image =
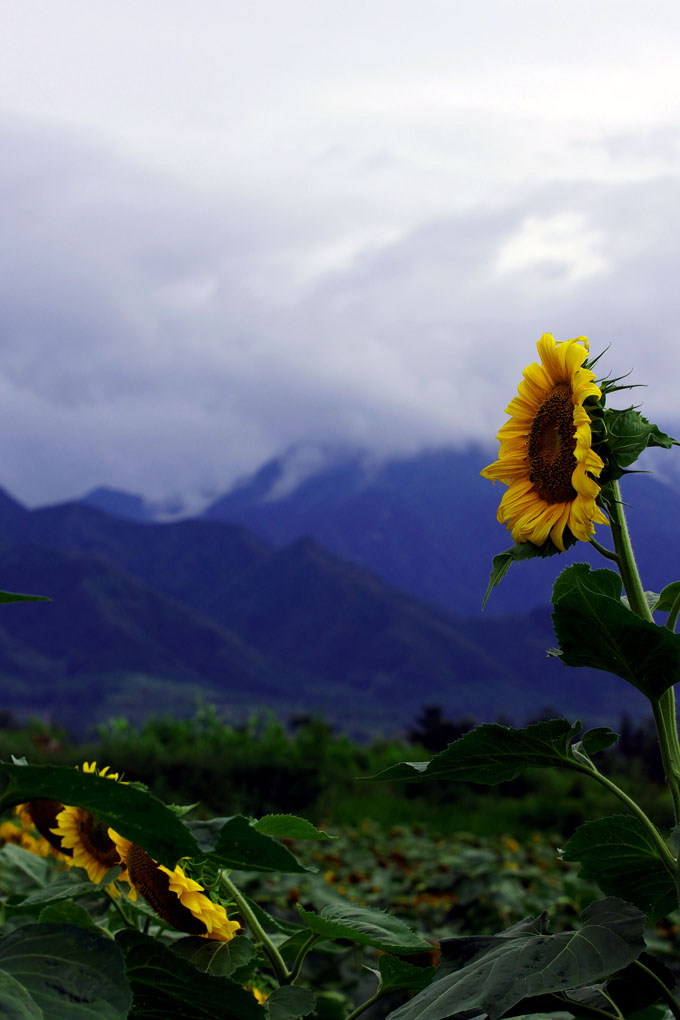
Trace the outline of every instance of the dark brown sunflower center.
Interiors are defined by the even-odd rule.
[[[540,406],[534,418],[528,440],[528,457],[530,468],[530,477],[540,497],[550,504],[573,501],[578,496],[571,483],[572,474],[576,465],[574,454],[576,444],[571,386],[564,383],[555,386]]]
[[[42,837],[48,841],[51,846],[67,856],[72,856],[72,849],[61,847],[61,838],[49,830],[57,826],[56,815],[63,810],[63,805],[57,801],[45,799],[37,799],[29,802],[29,810],[32,822]]]
[[[132,843],[127,854],[127,866],[129,879],[146,901],[159,916],[178,930],[190,934],[201,935],[207,932],[207,927],[190,912],[180,901],[176,894],[170,890],[169,878],[143,849]]]
[[[80,835],[82,844],[89,854],[108,869],[120,864],[120,859],[114,843],[108,835],[108,827],[94,818],[88,813],[81,824],[80,829]]]

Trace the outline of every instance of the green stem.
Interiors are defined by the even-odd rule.
[[[220,872],[220,881],[236,904],[239,913],[244,922],[253,934],[256,944],[260,946],[270,962],[279,984],[289,983],[290,975],[284,961],[277,948],[264,930],[247,901],[237,888],[224,872]]]
[[[654,622],[651,612],[647,603],[637,567],[631,543],[622,503],[618,481],[613,481],[608,484],[613,498],[607,501],[607,509],[609,514],[616,555],[619,563],[619,568],[631,609],[641,618],[649,622]]]
[[[118,912],[124,923],[128,928],[138,927],[138,925],[133,925],[129,918],[128,918],[121,905],[117,897],[110,896],[110,901]]]
[[[556,993],[554,997],[556,1001],[560,1005],[564,1005],[577,1016],[585,1018],[593,1018],[593,1020],[599,1020],[599,1018],[606,1018],[610,1020],[615,1016],[624,1020],[623,1015],[613,1001],[612,1005],[616,1011],[615,1014],[591,1005],[587,1005],[576,1000],[571,999],[568,995],[561,993]]]
[[[595,765],[591,763],[591,767],[579,766],[577,770],[595,779],[608,790],[620,799],[628,808],[643,824],[659,853],[664,865],[675,881],[676,879],[676,862],[666,843],[655,825],[641,807],[627,794],[611,780],[597,769]]]
[[[672,632],[674,632],[680,610],[680,594],[679,592],[673,603],[665,626]]]
[[[380,991],[377,992],[354,1010],[346,1017],[346,1020],[353,1020],[367,1009],[381,997]]]
[[[592,537],[590,539],[590,544],[607,559],[614,561],[618,564],[619,562],[619,558],[617,553],[608,549],[603,546]]]
[[[651,979],[657,984],[661,995],[676,1020],[680,1020],[680,1005],[663,981],[649,968],[639,960],[635,960],[634,965],[640,968]]]
[[[322,937],[312,932],[308,938],[302,946],[295,960],[289,973],[288,983],[294,983],[300,973],[305,957],[314,945],[321,940]]]
[[[609,482],[610,497],[606,500],[619,569],[631,610],[647,622],[654,624],[653,616],[646,599],[635,560],[622,503],[618,481]],[[666,779],[672,796],[676,825],[680,820],[680,743],[678,738],[674,691],[672,685],[657,699],[651,699]]]

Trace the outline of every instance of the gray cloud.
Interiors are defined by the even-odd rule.
[[[492,438],[542,331],[551,329],[558,339],[587,333],[594,351],[613,343],[606,361],[616,375],[633,368],[635,381],[651,384],[644,401],[652,419],[677,420],[677,277],[680,209],[677,179],[662,176],[632,183],[560,182],[517,188],[511,199],[435,215],[415,226],[368,230],[360,206],[340,212],[300,193],[249,188],[204,192],[114,156],[95,141],[15,118],[0,122],[4,158],[0,171],[0,394],[6,424],[0,435],[1,483],[30,503],[66,498],[103,481],[159,496],[175,491],[218,490],[264,458],[295,442],[365,445],[377,453],[413,450],[423,445]]]

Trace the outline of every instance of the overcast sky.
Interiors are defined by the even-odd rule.
[[[0,484],[29,505],[75,497],[100,482],[155,496],[222,491],[237,477],[293,443],[351,444],[383,453],[492,439],[543,330],[563,339],[586,333],[595,352],[610,344],[604,367],[644,383],[645,413],[663,427],[678,422],[680,220],[680,4],[599,0],[97,0],[0,0]]]

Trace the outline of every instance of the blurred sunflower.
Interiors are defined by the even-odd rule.
[[[109,829],[110,836],[114,842],[120,859],[126,869],[126,875],[131,887],[130,897],[135,900],[137,891],[161,918],[180,931],[222,941],[230,941],[240,927],[239,923],[229,920],[224,907],[210,899],[201,885],[187,876],[178,864],[173,871],[156,862],[140,847]]]
[[[36,799],[31,801],[17,805],[14,811],[21,823],[24,835],[21,842],[23,847],[40,856],[71,856],[72,850],[62,847],[60,838],[52,832],[58,813],[63,809],[63,805],[58,801],[46,799]],[[39,838],[34,837],[33,830],[37,831]]]
[[[558,550],[565,551],[565,531],[576,539],[589,542],[597,524],[608,524],[608,519],[595,502],[601,489],[596,480],[605,464],[592,447],[591,420],[583,403],[590,398],[600,399],[602,393],[591,370],[583,366],[588,354],[588,342],[585,336],[557,343],[551,334],[545,332],[537,344],[541,364],[534,362],[525,369],[516,396],[505,410],[512,418],[499,430],[499,459],[481,471],[482,476],[493,481],[499,480],[508,486],[499,506],[497,519],[511,531],[514,542],[542,546],[549,538]]]

